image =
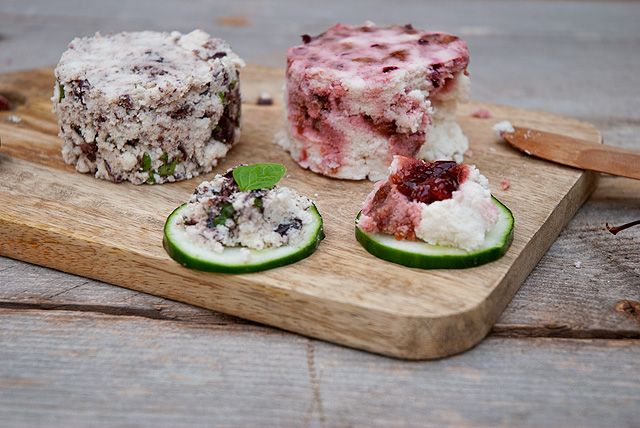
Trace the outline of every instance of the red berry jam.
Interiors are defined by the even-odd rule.
[[[465,165],[459,165],[455,162],[451,161],[437,161],[430,163],[418,160],[418,161],[408,163],[394,173],[389,178],[391,183],[395,184],[398,191],[409,198],[413,201],[429,204],[433,202],[452,198],[452,193],[458,189],[461,182],[466,179],[467,169]]]

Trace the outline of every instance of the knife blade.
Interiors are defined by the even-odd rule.
[[[528,154],[568,166],[637,179],[640,179],[640,152],[588,142],[563,135],[526,128],[514,127],[514,132],[501,132],[500,135],[512,146]]]

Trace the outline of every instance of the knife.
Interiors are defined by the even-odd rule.
[[[519,127],[515,127],[513,132],[500,132],[501,137],[514,147],[528,154],[568,166],[637,179],[640,179],[640,152],[623,149],[604,145],[591,143],[578,139],[562,135],[531,129]]]

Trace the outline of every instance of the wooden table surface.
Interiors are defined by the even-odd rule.
[[[0,257],[0,418],[3,426],[388,426],[585,426],[640,427],[640,227],[613,236],[604,230],[604,223],[622,223],[640,218],[640,181],[603,176],[597,190],[536,267],[485,341],[469,352],[443,360],[428,362],[405,362],[332,345],[227,316]],[[0,72],[55,64],[72,36],[121,30],[202,28],[227,40],[248,62],[282,67],[285,47],[298,42],[300,33],[317,33],[337,21],[356,23],[369,19],[381,24],[411,22],[416,26],[451,31],[469,40],[474,99],[545,110],[590,121],[600,128],[608,144],[640,149],[640,4],[632,2],[466,1],[325,1],[305,4],[299,1],[112,1],[108,2],[5,0],[0,3]]]

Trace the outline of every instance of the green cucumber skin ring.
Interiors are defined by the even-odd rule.
[[[227,265],[218,263],[211,260],[205,260],[191,256],[184,251],[174,242],[168,237],[172,224],[172,220],[186,204],[183,204],[175,209],[168,217],[164,227],[163,246],[170,257],[185,267],[191,269],[207,272],[238,274],[258,272],[283,266],[297,262],[311,255],[318,247],[321,241],[325,236],[323,230],[323,223],[322,218],[314,204],[311,209],[318,222],[314,234],[314,238],[301,247],[295,252],[282,257],[254,264]]]
[[[361,230],[357,225],[360,212],[356,218],[355,236],[366,251],[381,259],[412,268],[431,269],[461,269],[479,266],[499,259],[506,253],[513,240],[514,218],[512,213],[507,207],[494,197],[492,197],[493,202],[498,208],[501,216],[505,216],[509,229],[501,235],[500,246],[495,246],[470,252],[466,254],[453,254],[431,255],[410,252],[399,248],[392,248],[377,241],[374,234],[369,234]]]

